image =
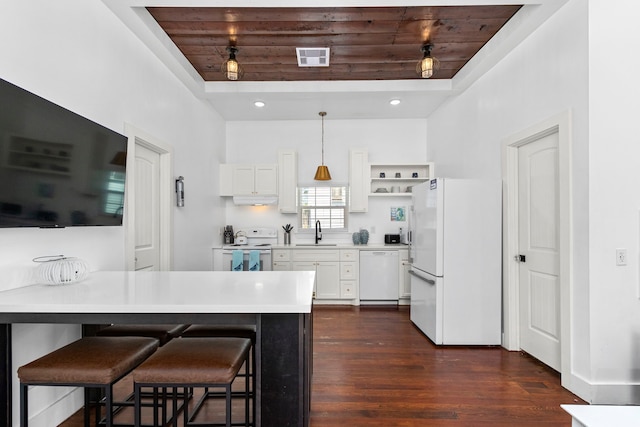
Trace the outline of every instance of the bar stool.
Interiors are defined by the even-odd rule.
[[[191,325],[185,324],[114,324],[101,329],[96,332],[96,336],[109,336],[113,337],[134,336],[154,338],[158,340],[160,348],[171,340],[177,337],[186,330]],[[113,402],[114,406],[122,408],[127,407],[134,407],[134,393],[132,392],[119,402]]]
[[[113,404],[113,384],[125,376],[157,350],[158,343],[157,339],[142,337],[86,337],[60,348],[17,369],[20,382],[20,418],[22,427],[28,427],[28,392],[29,386],[73,386],[85,388],[85,402],[88,402],[88,388],[99,388],[103,390],[106,397],[106,426],[110,427],[114,424],[112,418]],[[89,427],[90,409],[85,403],[85,426]]]
[[[194,338],[173,340],[161,348],[133,371],[132,375],[134,383],[135,403],[135,426],[140,426],[141,418],[141,392],[143,388],[153,388],[155,393],[158,388],[185,388],[181,396],[187,396],[186,388],[223,388],[225,400],[225,424],[206,423],[210,426],[219,425],[231,426],[232,410],[232,385],[242,365],[249,362],[251,340],[244,338],[224,338]],[[189,426],[205,401],[210,397],[206,392],[193,408],[193,414],[189,415],[188,403],[184,402],[184,426]],[[244,393],[245,409],[245,426],[249,426],[249,384],[246,380]],[[176,413],[178,394],[173,392],[173,408]],[[158,426],[157,401],[154,410],[154,425]],[[177,417],[174,417],[174,426],[177,426]],[[166,399],[162,399],[162,404],[165,405]]]
[[[246,382],[251,382],[250,394],[253,398],[256,388],[256,378],[255,374],[256,368],[256,349],[255,345],[256,339],[256,325],[227,325],[223,324],[219,325],[197,324],[192,325],[183,332],[181,336],[184,338],[203,337],[237,337],[250,339],[252,344],[250,361],[238,375],[240,377],[244,377]],[[213,397],[217,394],[205,388],[205,395]],[[252,419],[255,420],[256,410],[255,405],[252,408]],[[231,394],[240,394],[235,392]]]
[[[164,345],[172,339],[181,335],[190,325],[178,324],[134,324],[130,325],[126,324],[115,324],[96,331],[96,336],[110,336],[114,337],[129,336],[149,337],[158,339],[160,347]]]
[[[245,374],[238,374],[255,380],[255,355],[256,327],[253,325],[215,325],[198,324],[190,326],[180,334],[182,338],[204,337],[231,337],[246,338],[251,340],[251,355],[250,362],[245,368]]]

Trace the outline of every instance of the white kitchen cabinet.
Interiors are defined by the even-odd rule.
[[[403,298],[410,299],[411,295],[411,281],[409,272],[411,265],[409,259],[409,253],[408,249],[400,249],[399,252],[399,264],[400,262],[399,271],[399,295],[401,299]]]
[[[359,257],[359,250],[343,249],[340,252],[340,298],[345,299],[356,299],[358,295]]]
[[[353,149],[349,151],[349,185],[350,189],[349,196],[349,212],[368,212],[368,194],[370,191],[370,187],[368,155],[368,151],[363,149]]]
[[[220,196],[274,196],[278,194],[278,168],[276,164],[220,164],[219,187]]]
[[[272,271],[291,271],[292,269],[290,254],[291,251],[288,249],[272,249]]]
[[[238,196],[256,196],[260,195],[271,196],[278,194],[277,175],[277,165],[271,164],[233,164],[233,195]]]
[[[340,283],[340,251],[336,249],[323,250],[309,249],[292,250],[292,269],[295,271],[316,271],[316,279],[315,298],[319,300],[326,299],[340,299],[341,292]]]
[[[370,191],[369,196],[384,197],[411,196],[411,186],[427,181],[434,177],[434,167],[433,163],[417,163],[413,164],[370,164]]]
[[[278,208],[281,213],[297,213],[297,193],[298,171],[298,162],[296,150],[282,149],[278,151]]]

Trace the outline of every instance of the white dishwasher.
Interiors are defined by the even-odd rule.
[[[364,250],[360,250],[359,278],[360,298],[361,304],[377,304],[392,303],[397,304],[399,297],[399,256],[397,250]]]

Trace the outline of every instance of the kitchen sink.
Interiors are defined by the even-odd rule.
[[[337,246],[337,244],[327,243],[320,243],[316,244],[311,243],[307,244],[295,244],[295,246]]]

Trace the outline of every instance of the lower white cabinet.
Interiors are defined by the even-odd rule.
[[[316,271],[316,276],[315,299],[340,299],[340,275],[339,250],[315,250],[299,249],[292,251],[292,270],[297,271]]]
[[[354,299],[358,297],[359,255],[359,250],[349,250],[345,249],[340,251],[340,299]]]
[[[359,285],[359,249],[317,248],[273,248],[272,253],[272,271],[316,271],[316,285],[314,291],[314,300],[332,303],[356,303],[360,299]],[[411,290],[409,254],[408,249],[398,249],[399,269],[399,296],[406,301],[410,300]]]
[[[352,300],[357,298],[358,292],[358,250],[341,249],[317,249],[294,249],[288,250],[274,249],[272,253],[274,270],[283,270],[288,267],[294,271],[316,271],[316,285],[314,294],[315,300]]]
[[[291,251],[288,249],[272,249],[272,271],[291,271],[292,269],[290,254]]]
[[[399,261],[400,265],[399,272],[399,296],[402,300],[402,298],[410,299],[411,295],[411,282],[409,273],[411,265],[409,259],[409,251],[406,249],[400,249],[399,252]]]

